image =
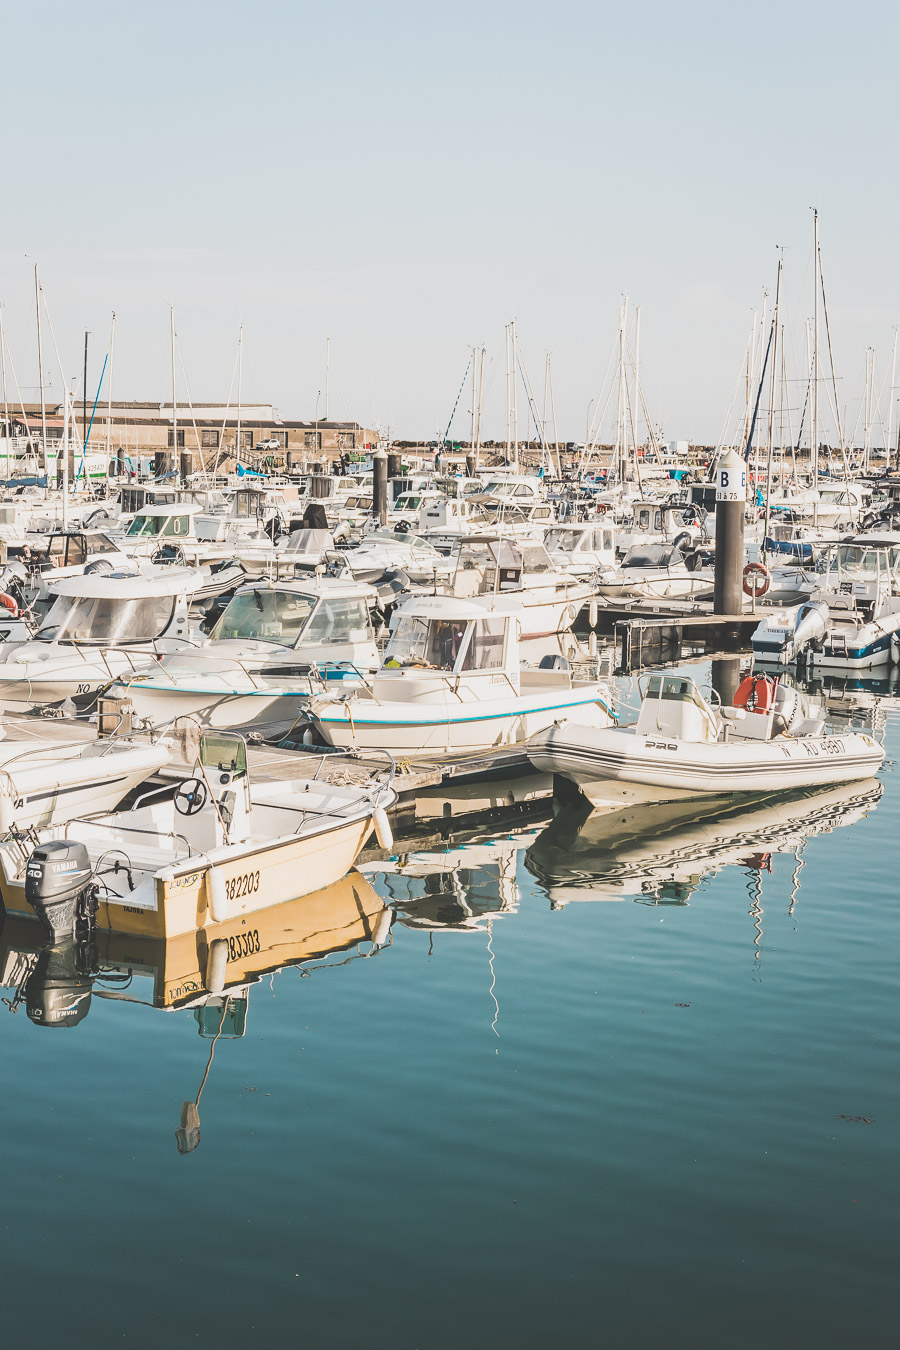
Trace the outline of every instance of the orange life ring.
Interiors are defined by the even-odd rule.
[[[757,562],[752,562],[747,564],[743,570],[743,590],[746,595],[757,599],[762,597],[768,592],[771,581],[771,574],[769,570],[764,564]],[[760,576],[761,582],[755,585],[752,579]]]
[[[18,604],[14,598],[7,593],[0,592],[0,606],[7,608],[10,612],[12,618],[18,618],[20,613]]]
[[[745,677],[739,686],[734,697],[733,706],[764,714],[768,712],[773,704],[778,681],[766,675],[750,675]]]

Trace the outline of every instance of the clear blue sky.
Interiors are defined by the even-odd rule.
[[[598,392],[615,337],[620,296],[642,306],[641,365],[649,404],[662,413],[667,436],[714,440],[720,432],[762,289],[773,290],[778,245],[785,249],[785,316],[798,354],[811,304],[811,206],[817,205],[841,395],[852,422],[861,396],[866,347],[877,348],[879,377],[887,372],[894,325],[900,322],[896,108],[900,47],[900,5],[883,3],[646,4],[365,2],[84,4],[34,2],[4,9],[2,83],[5,178],[0,284],[9,344],[28,398],[37,382],[29,259],[37,259],[68,375],[80,372],[84,328],[92,331],[91,381],[98,377],[113,308],[117,314],[115,392],[120,397],[169,397],[168,306],[173,303],[193,399],[224,399],[244,322],[244,398],[274,401],[284,416],[312,417],[324,377],[325,337],[333,343],[332,415],[350,415],[389,422],[394,436],[430,435],[449,415],[472,344],[485,342],[491,358],[484,432],[501,436],[504,428],[504,323],[513,316],[540,402],[545,353],[551,350],[560,434],[581,440],[588,401]]]

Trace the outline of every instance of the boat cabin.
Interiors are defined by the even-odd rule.
[[[176,541],[184,539],[195,539],[193,519],[202,510],[198,506],[185,503],[172,502],[167,504],[148,504],[136,514],[126,533],[126,538],[130,540],[151,540],[164,539],[168,541]]]
[[[519,690],[519,651],[520,607],[518,602],[496,597],[461,599],[445,596],[420,597],[403,605],[395,615],[395,625],[376,679],[381,693],[384,686],[387,697],[407,698],[417,696],[409,680],[421,677],[431,680],[436,676],[457,681],[461,678],[500,680],[511,684],[515,693]],[[387,693],[388,684],[395,687]]]
[[[377,593],[372,587],[350,580],[322,577],[300,585],[286,581],[270,582],[264,579],[247,583],[235,593],[210,634],[210,643],[233,642],[268,644],[275,648],[302,652],[311,661],[346,661],[374,667],[378,660],[370,614],[371,607],[377,603]]]
[[[123,560],[120,550],[102,531],[87,530],[85,531],[57,532],[46,535],[30,535],[21,552],[22,560],[41,571],[81,568],[91,562],[102,558]]]
[[[51,605],[35,637],[35,641],[67,645],[115,648],[155,643],[160,639],[184,639],[188,638],[188,607],[191,595],[202,583],[203,578],[198,571],[172,567],[160,570],[158,575],[149,577],[129,572],[107,572],[70,577],[54,583],[51,589]]]
[[[617,534],[612,520],[601,524],[597,522],[555,526],[548,530],[544,537],[544,545],[554,561],[569,569],[583,563],[588,570],[598,566],[614,566],[616,561],[615,543]]]

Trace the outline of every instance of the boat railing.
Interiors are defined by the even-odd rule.
[[[183,834],[173,831],[164,831],[154,828],[145,828],[121,825],[117,822],[115,826],[116,835],[123,833],[144,836],[153,840],[156,847],[160,841],[168,839],[176,845],[175,849],[176,857],[178,853],[177,846],[179,842],[183,845],[186,855],[190,856],[193,851],[189,842]],[[68,839],[70,827],[74,825],[81,825],[92,826],[98,824],[96,819],[75,817],[67,822],[64,832],[64,838]]]

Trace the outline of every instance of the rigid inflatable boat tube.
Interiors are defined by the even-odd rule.
[[[224,876],[213,867],[207,873],[207,891],[209,908],[214,922],[224,922],[229,916],[229,908]]]
[[[212,941],[210,945],[207,963],[205,984],[209,994],[220,995],[224,990],[228,956],[228,943],[226,939],[220,938]]]

